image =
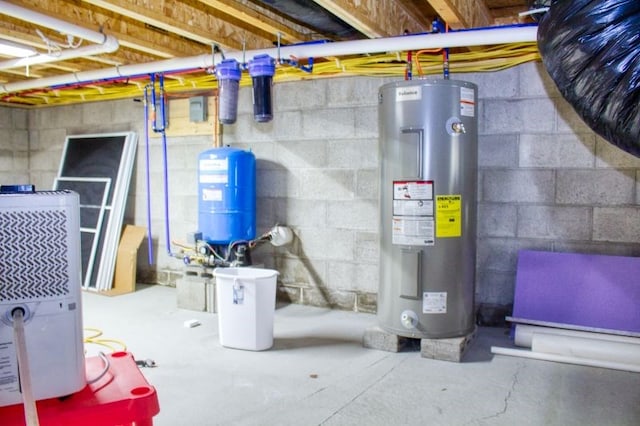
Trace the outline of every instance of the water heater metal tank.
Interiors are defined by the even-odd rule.
[[[256,185],[255,156],[251,152],[229,147],[210,149],[201,153],[198,159],[198,228],[202,235],[203,240],[211,244],[228,244],[232,242],[242,240],[247,241],[255,239],[256,227]]]
[[[472,83],[450,80],[414,80],[384,84],[379,91],[379,126],[381,169],[381,193],[380,284],[378,298],[378,320],[382,328],[393,334],[415,338],[446,338],[466,335],[474,330],[474,298],[476,239],[477,165],[477,87]]]

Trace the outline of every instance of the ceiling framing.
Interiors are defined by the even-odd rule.
[[[0,84],[118,66],[144,63],[211,53],[215,44],[222,52],[269,48],[279,43],[283,45],[321,40],[339,41],[353,39],[389,37],[403,34],[431,32],[434,19],[444,21],[452,30],[511,24],[522,22],[517,13],[528,10],[529,0],[7,0],[7,2],[51,17],[109,35],[118,40],[119,48],[115,52],[21,67],[0,69]],[[39,53],[47,53],[47,45],[37,30],[48,39],[62,44],[67,38],[54,29],[39,26],[27,21],[0,14],[0,38],[29,45],[37,49]],[[0,62],[9,58],[0,56]]]

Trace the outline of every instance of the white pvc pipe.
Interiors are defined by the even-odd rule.
[[[612,369],[640,373],[640,366],[608,361],[588,359],[562,355],[538,353],[532,351],[509,348],[497,347],[491,347],[491,352],[495,354],[533,359],[571,364]]]
[[[537,38],[537,26],[520,26],[518,27],[505,27],[433,34],[410,35],[386,38],[324,43],[304,44],[257,50],[225,52],[225,58],[241,61],[262,54],[266,54],[274,58],[287,58],[294,57],[299,59],[350,55],[438,48],[448,48],[526,42],[534,42]],[[214,58],[209,54],[165,60],[148,63],[82,72],[0,85],[0,93],[7,93],[38,88],[69,84],[88,82],[105,79],[171,71],[176,71],[214,67]],[[217,55],[217,60],[221,60],[221,56]]]
[[[624,336],[584,331],[530,325],[520,324],[516,324],[515,328],[514,341],[514,345],[525,347],[532,347],[532,343],[534,336],[541,334],[560,336],[564,336],[594,339],[605,341],[640,344],[640,338],[636,337]]]
[[[114,52],[119,48],[119,43],[114,37],[106,35],[104,43],[98,44],[93,44],[73,49],[69,49],[61,51],[57,54],[40,54],[28,57],[8,59],[4,61],[0,61],[0,70],[28,66],[32,65],[72,59],[81,57]]]
[[[72,35],[91,42],[101,44],[105,42],[106,38],[105,34],[78,26],[37,12],[29,10],[5,1],[0,0],[0,14],[8,15],[14,18],[29,22],[55,30],[63,34]]]
[[[640,344],[600,340],[591,338],[578,337],[572,336],[562,336],[547,334],[534,334],[531,348],[533,352],[540,353],[551,354],[603,361],[634,365],[640,368]]]

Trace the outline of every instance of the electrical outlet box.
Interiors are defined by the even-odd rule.
[[[198,96],[189,98],[189,116],[191,122],[199,122],[206,121],[207,117],[207,100],[205,96]]]

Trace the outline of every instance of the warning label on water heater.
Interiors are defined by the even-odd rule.
[[[423,314],[445,314],[447,311],[447,292],[423,292]]]
[[[393,190],[392,243],[400,245],[420,245],[425,246],[434,245],[435,239],[435,231],[433,189],[433,181],[393,181]]]
[[[436,236],[439,238],[456,237],[460,237],[462,233],[462,225],[461,220],[462,218],[461,195],[440,195],[436,197],[436,216],[437,220],[436,225]]]
[[[460,87],[460,114],[464,116],[475,117],[475,93],[473,89],[464,87]]]

